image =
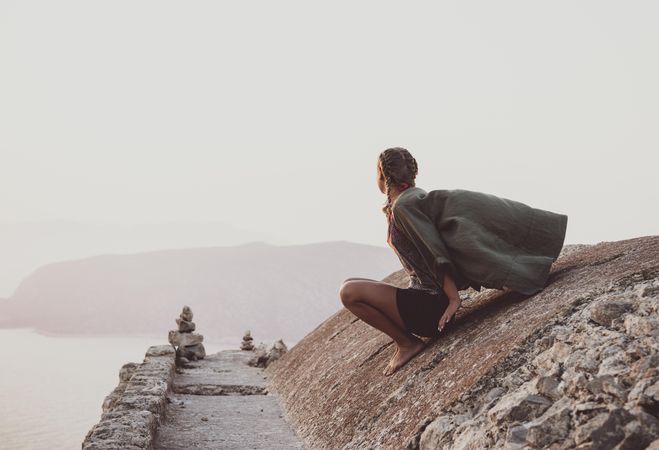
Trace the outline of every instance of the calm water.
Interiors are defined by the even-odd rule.
[[[100,418],[102,400],[117,386],[119,369],[126,362],[142,362],[148,346],[168,344],[166,336],[160,337],[54,337],[44,336],[28,329],[0,330],[0,408],[3,417],[0,421],[0,449],[79,449],[87,432]],[[230,348],[238,348],[241,338],[232,338],[225,341],[204,342],[207,354]]]

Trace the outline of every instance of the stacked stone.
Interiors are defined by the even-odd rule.
[[[251,335],[250,330],[247,330],[244,335],[241,344],[240,349],[246,351],[252,351],[254,350],[253,339]]]
[[[206,354],[205,349],[202,343],[203,339],[203,335],[193,333],[196,327],[194,322],[192,322],[193,314],[191,310],[188,306],[184,306],[179,318],[175,319],[179,329],[169,331],[168,339],[171,345],[175,347],[176,353],[177,361],[184,363],[191,360],[193,361],[204,358]]]

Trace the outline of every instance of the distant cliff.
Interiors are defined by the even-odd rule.
[[[299,340],[319,323],[342,307],[338,294],[341,282],[352,274],[380,278],[400,265],[396,257],[389,248],[339,241],[312,244],[279,246],[262,243],[253,243],[237,246],[166,250],[122,255],[105,255],[45,265],[24,280],[11,298],[0,304],[0,326],[30,327],[54,333],[162,334],[163,324],[169,324],[182,305],[189,304],[200,317],[199,326],[208,338],[234,338],[237,343],[246,329],[253,329],[265,340],[281,338],[289,342]]]
[[[343,309],[327,319],[266,370],[271,388],[282,396],[288,418],[310,448],[530,448],[629,449],[644,448],[659,437],[659,235],[626,240],[565,247],[552,269],[546,289],[530,297],[491,289],[471,294],[457,314],[455,326],[433,342],[421,353],[389,378],[381,373],[394,351],[392,340]],[[406,284],[405,276],[400,271],[383,280],[402,287]]]

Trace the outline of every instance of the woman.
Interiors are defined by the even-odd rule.
[[[414,185],[418,169],[416,161],[406,148],[394,147],[381,152],[377,162],[377,183],[381,192],[387,195],[387,202],[383,208],[388,224],[387,241],[397,255],[410,280],[407,288],[400,288],[385,282],[363,278],[349,278],[341,285],[340,296],[344,306],[365,322],[389,335],[396,344],[396,351],[382,374],[391,375],[422,350],[427,344],[417,336],[433,337],[439,334],[452,319],[460,304],[458,291],[470,286],[477,290],[483,287],[515,291],[531,295],[544,287],[552,264],[563,248],[568,216],[531,207],[522,203],[488,194],[460,189],[426,191]]]

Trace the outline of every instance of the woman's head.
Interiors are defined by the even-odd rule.
[[[407,149],[400,147],[394,147],[387,149],[380,153],[377,164],[377,179],[379,190],[387,195],[387,201],[382,209],[385,214],[390,214],[391,210],[391,193],[392,189],[399,192],[410,186],[415,186],[415,180],[418,170],[416,161]]]

